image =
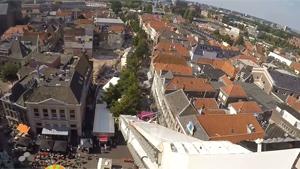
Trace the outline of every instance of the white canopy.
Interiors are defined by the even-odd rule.
[[[114,120],[112,114],[106,107],[106,104],[96,104],[95,113],[93,129],[93,133],[96,134],[105,134],[110,135],[114,134],[115,129],[114,126]]]
[[[57,135],[64,136],[68,136],[68,131],[60,131],[53,129],[50,130],[46,128],[43,128],[42,130],[42,134],[45,135]]]
[[[114,77],[108,81],[103,87],[102,89],[105,91],[110,87],[110,83],[112,86],[115,86],[118,82],[120,78],[118,77]]]

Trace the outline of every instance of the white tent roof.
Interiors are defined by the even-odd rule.
[[[55,135],[68,136],[68,131],[60,131],[53,129],[50,130],[46,128],[43,128],[42,130],[42,134],[47,135]]]
[[[106,107],[106,104],[96,104],[94,120],[93,131],[94,134],[114,134],[115,130],[114,125],[114,120],[112,115]]]
[[[114,86],[117,84],[120,78],[118,77],[114,77],[108,81],[103,87],[102,89],[105,91],[109,88],[110,84]]]

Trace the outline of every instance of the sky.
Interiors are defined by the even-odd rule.
[[[220,7],[248,14],[284,25],[286,25],[290,27],[299,31],[300,31],[300,0],[192,0],[198,2],[212,5],[218,7]]]

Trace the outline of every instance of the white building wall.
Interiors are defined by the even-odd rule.
[[[297,119],[295,117],[285,110],[283,110],[283,114],[282,117],[292,125],[295,125],[297,122],[300,123],[300,121]]]
[[[270,52],[268,56],[268,57],[272,57],[278,60],[283,63],[284,63],[289,66],[292,64],[292,61],[288,59],[273,52]]]

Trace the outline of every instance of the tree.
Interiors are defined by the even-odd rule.
[[[107,103],[108,107],[111,107],[113,102],[117,101],[121,96],[121,94],[119,90],[117,85],[115,86],[110,85],[109,87],[104,93],[102,97],[103,100]]]
[[[190,21],[192,21],[195,15],[195,11],[193,10],[189,10],[186,20],[187,19]]]
[[[240,35],[237,39],[235,43],[237,45],[244,45],[245,43],[244,44],[244,39],[242,35]]]
[[[6,63],[3,68],[2,71],[2,77],[6,80],[13,80],[17,78],[17,74],[19,67],[17,64],[7,63]]]
[[[113,0],[112,2],[111,0],[111,7],[115,14],[117,14],[121,11],[122,5],[120,1]]]
[[[183,15],[183,18],[187,19],[187,18],[189,14],[189,9],[186,9]]]
[[[152,4],[147,4],[145,7],[144,11],[147,13],[152,13]]]
[[[115,115],[113,116],[117,117],[121,114],[125,114],[136,115],[137,112],[139,107],[140,94],[140,90],[138,85],[136,82],[129,87],[128,88],[125,93],[119,101],[116,101],[114,102],[112,107],[111,108],[111,112]]]

